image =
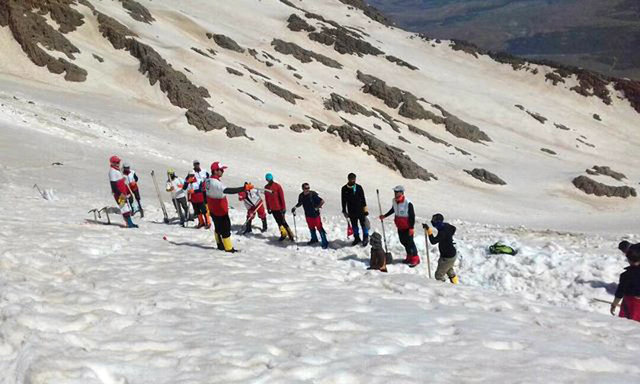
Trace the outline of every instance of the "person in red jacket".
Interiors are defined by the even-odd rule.
[[[205,186],[207,201],[207,205],[214,224],[215,232],[215,238],[218,249],[233,253],[238,251],[233,246],[231,238],[231,222],[228,214],[229,208],[226,194],[237,194],[246,191],[250,191],[254,187],[249,183],[245,183],[244,187],[230,188],[226,187],[221,180],[222,175],[227,167],[218,162],[211,163],[211,170],[212,176],[205,181]]]
[[[414,240],[414,234],[415,216],[414,207],[411,201],[404,196],[404,187],[399,185],[394,188],[394,198],[392,202],[392,208],[385,214],[380,216],[380,221],[395,213],[394,222],[397,228],[399,238],[406,251],[406,256],[404,263],[409,264],[410,267],[414,267],[420,263],[420,260]]]
[[[134,224],[131,218],[131,214],[132,214],[130,205],[128,201],[130,195],[127,186],[125,178],[120,171],[120,165],[121,159],[115,155],[110,157],[110,164],[109,177],[112,193],[126,223],[128,228],[137,228],[138,226]]]
[[[200,168],[200,162],[194,159],[193,164],[194,168],[189,173],[186,179],[186,182],[183,187],[187,192],[189,201],[191,201],[194,211],[194,215],[196,215],[198,219],[198,229],[204,227],[205,229],[209,229],[211,224],[205,200],[204,182],[209,178],[209,173]]]
[[[269,214],[272,214],[280,230],[281,236],[278,240],[283,242],[288,236],[291,241],[295,241],[293,233],[285,219],[286,210],[286,206],[284,194],[282,187],[274,181],[272,173],[268,173],[264,176],[267,183],[264,188],[265,200],[267,208]]]

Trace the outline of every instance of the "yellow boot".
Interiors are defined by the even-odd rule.
[[[284,226],[280,226],[279,229],[280,229],[281,237],[277,240],[281,241],[285,240],[287,236],[287,231]]]
[[[452,284],[457,284],[459,283],[459,279],[457,275],[454,276],[449,278]]]
[[[233,246],[231,238],[232,237],[222,238],[222,242],[224,246],[224,250],[227,252],[234,253],[238,251],[233,248]]]
[[[290,227],[288,228],[286,228],[286,233],[287,231],[288,236],[291,241],[295,241],[295,240],[293,232]]]

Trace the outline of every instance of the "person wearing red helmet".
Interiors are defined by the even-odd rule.
[[[218,248],[227,252],[236,252],[233,246],[231,238],[231,222],[228,213],[229,208],[226,194],[236,194],[253,189],[253,185],[247,182],[243,187],[231,188],[226,187],[221,180],[222,175],[227,167],[218,162],[211,163],[211,177],[206,180],[205,187],[208,208],[214,223],[215,233],[215,238]]]
[[[128,202],[129,196],[129,191],[126,183],[126,179],[120,171],[120,167],[121,159],[115,155],[110,158],[109,180],[110,182],[112,193],[126,223],[128,228],[137,228],[138,226],[134,224],[131,218],[131,209]]]

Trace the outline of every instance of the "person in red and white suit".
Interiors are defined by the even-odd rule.
[[[128,200],[130,196],[128,187],[127,186],[127,180],[120,171],[120,167],[121,159],[115,155],[110,157],[109,179],[112,193],[126,223],[128,228],[137,228],[138,226],[134,224],[131,218],[131,208]]]
[[[215,238],[218,248],[227,252],[237,252],[232,243],[231,236],[231,222],[228,214],[229,208],[228,202],[226,194],[236,194],[253,189],[253,185],[247,182],[243,187],[229,188],[222,182],[221,178],[224,172],[227,167],[218,162],[211,163],[212,176],[205,181],[205,186],[207,201],[207,205],[214,224],[215,232]]]
[[[395,213],[394,222],[397,228],[399,239],[406,251],[406,256],[404,263],[409,264],[410,267],[414,267],[420,263],[420,259],[417,250],[413,237],[414,237],[415,213],[413,204],[405,195],[403,186],[399,185],[393,188],[394,193],[394,197],[392,201],[392,208],[385,214],[380,216],[380,221]]]

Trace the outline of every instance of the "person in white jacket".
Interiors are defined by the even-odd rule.
[[[184,180],[176,175],[174,170],[170,168],[167,172],[168,180],[166,184],[166,191],[171,193],[173,204],[180,217],[180,225],[184,227],[186,222],[189,220],[189,211],[187,199],[187,193],[183,187],[185,182]]]

